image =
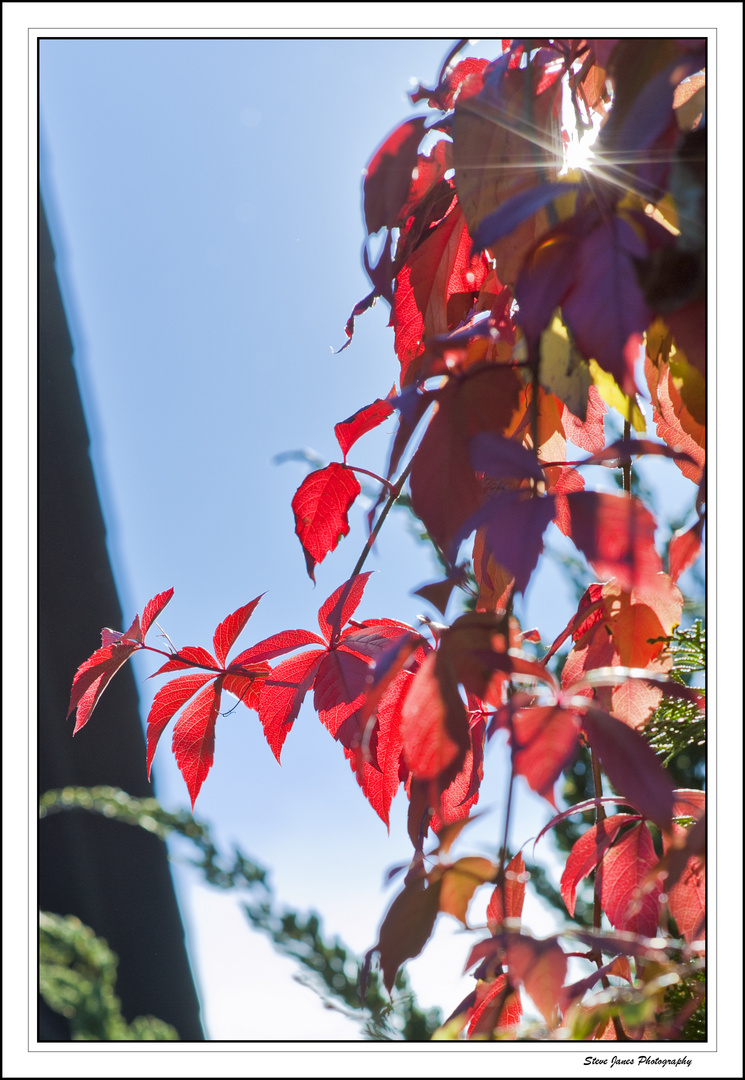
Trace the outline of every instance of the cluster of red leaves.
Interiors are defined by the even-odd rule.
[[[270,669],[265,662],[248,662],[244,653],[227,664],[227,656],[261,598],[257,598],[239,609],[220,623],[213,636],[214,656],[204,648],[190,646],[168,653],[145,644],[145,635],[174,593],[171,589],[158,595],[146,605],[141,621],[137,615],[132,625],[124,634],[106,629],[102,630],[102,647],[78,668],[74,678],[68,713],[76,712],[75,734],[87,723],[104,690],[113,676],[137,650],[146,650],[166,656],[166,661],[154,675],[160,675],[175,671],[191,671],[167,683],[155,696],[148,718],[147,735],[147,768],[149,777],[157,744],[165,728],[178,712],[183,709],[173,731],[172,747],[175,758],[187,784],[193,806],[199,791],[213,763],[216,720],[220,712],[222,691],[226,691],[250,708],[257,708],[261,686]]]
[[[214,654],[194,646],[167,653],[145,644],[146,633],[173,593],[159,594],[124,634],[103,630],[101,647],[75,674],[69,711],[77,710],[75,733],[85,725],[110,679],[129,657],[143,648],[166,656],[158,675],[185,671],[158,691],[148,721],[148,771],[164,727],[178,714],[171,743],[193,803],[212,764],[223,690],[256,711],[276,759],[309,691],[320,720],[341,746],[369,803],[387,825],[392,799],[402,784],[409,800],[408,829],[416,853],[405,882],[382,923],[377,949],[389,991],[401,964],[421,952],[441,911],[467,924],[467,907],[480,884],[496,884],[486,916],[491,937],[473,948],[477,987],[450,1020],[473,1039],[515,1034],[526,992],[551,1027],[608,973],[630,979],[628,957],[665,958],[649,941],[658,931],[662,892],[689,948],[701,938],[704,907],[704,794],[677,790],[641,732],[664,694],[699,697],[667,677],[672,663],[664,644],[681,617],[682,597],[675,583],[699,556],[704,524],[705,402],[703,241],[693,214],[670,225],[670,205],[702,206],[699,99],[705,55],[699,40],[505,40],[500,58],[447,61],[437,86],[412,94],[435,112],[403,122],[379,147],[366,169],[363,194],[367,232],[386,231],[379,261],[365,263],[373,288],[352,311],[346,330],[351,342],[355,319],[380,297],[389,302],[400,385],[335,426],[342,459],[308,475],[292,499],[295,523],[309,575],[350,531],[349,513],[362,488],[347,455],[361,437],[395,415],[396,427],[381,495],[380,522],[409,479],[411,504],[449,570],[445,579],[418,590],[444,614],[453,589],[468,582],[458,551],[472,533],[477,610],[423,635],[395,619],[354,620],[369,574],[357,573],[333,592],[318,611],[319,631],[284,630],[227,659],[260,598],[236,610],[214,631]],[[519,929],[527,874],[520,854],[503,869],[478,856],[446,861],[450,845],[479,798],[486,743],[500,730],[507,734],[512,771],[556,809],[553,786],[586,744],[630,812],[604,816],[601,797],[590,801],[598,816],[569,854],[560,889],[572,916],[579,882],[594,872],[597,898],[616,934],[581,933],[597,971],[566,987],[567,958],[556,936],[540,941]],[[531,581],[551,522],[569,537],[597,575],[568,625],[539,663],[527,652],[509,604]],[[655,542],[656,518],[638,497],[586,490],[583,466],[625,468],[639,454],[668,456],[698,488],[696,521],[672,537],[665,570]],[[604,418],[609,403],[633,415],[641,343],[659,442],[629,438],[606,445]],[[578,176],[559,176],[563,141],[561,103],[567,83],[579,129],[602,117],[593,170]],[[559,683],[547,663],[568,638],[572,643]],[[430,828],[439,836],[435,865],[425,870],[424,843]],[[592,1028],[594,1038],[615,1038],[605,1015]],[[659,860],[647,822],[661,830],[664,852]],[[569,461],[568,441],[588,456]],[[558,813],[552,826],[585,806]]]

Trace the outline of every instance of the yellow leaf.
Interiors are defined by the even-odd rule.
[[[539,378],[544,389],[559,398],[575,416],[583,422],[586,420],[589,389],[593,382],[589,366],[570,339],[568,331],[557,311],[554,315],[551,323],[541,336]]]
[[[671,382],[694,421],[702,427],[706,427],[706,382],[704,376],[688,360],[686,353],[675,345],[670,330],[664,321],[659,316],[648,330],[646,336],[646,349],[648,357],[659,367],[660,361],[669,363]]]
[[[678,350],[673,346],[670,353],[669,364],[673,384],[678,391],[686,407],[695,421],[702,426],[706,426],[706,383],[704,378],[696,368],[690,364],[683,350]]]
[[[622,392],[612,375],[602,369],[595,360],[590,359],[589,364],[590,373],[601,397],[607,405],[616,409],[622,415],[624,419],[630,422],[635,431],[643,434],[646,429],[644,417],[635,399],[630,398]]]
[[[440,911],[450,914],[465,925],[467,909],[474,892],[478,886],[495,879],[497,868],[489,859],[474,856],[461,858],[445,871],[441,883],[439,903]]]

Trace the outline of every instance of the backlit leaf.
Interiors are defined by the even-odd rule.
[[[345,461],[348,451],[362,436],[382,423],[394,410],[390,397],[386,399],[377,399],[369,405],[359,410],[345,420],[335,425],[334,431]]]
[[[571,539],[587,558],[600,578],[617,578],[624,588],[647,585],[663,568],[654,543],[656,521],[648,509],[635,497],[584,491],[567,494],[566,498],[570,519]]]
[[[319,667],[314,681],[314,706],[321,721],[333,736],[338,738],[347,746],[353,749],[357,742],[349,730],[344,734],[340,728],[361,708],[366,691],[369,662],[340,648],[330,650]]]
[[[702,536],[704,521],[702,517],[688,530],[680,530],[674,534],[671,540],[668,553],[670,573],[671,578],[675,581],[696,562],[700,554],[702,546]]]
[[[522,1006],[519,992],[514,990],[505,994],[507,986],[507,975],[501,974],[491,983],[480,981],[477,985],[475,1003],[471,1014],[467,1031],[469,1038],[480,1035],[489,1037],[493,1034],[504,1036],[511,1032],[513,1036],[522,1018]]]
[[[361,600],[371,572],[367,571],[351,578],[336,589],[327,599],[319,610],[318,617],[319,627],[327,642],[331,643],[334,639],[339,637],[343,628],[355,612]]]
[[[150,778],[153,759],[158,742],[164,729],[179,709],[200,689],[214,677],[207,673],[193,673],[172,680],[159,690],[155,696],[148,716],[147,735],[147,762],[148,778]]]
[[[77,669],[73,682],[67,716],[76,710],[76,720],[73,735],[77,733],[88,721],[102,694],[115,674],[129,658],[140,646],[141,636],[139,619],[137,615],[130,628],[118,639],[98,649]]]
[[[579,748],[580,721],[575,713],[553,706],[540,706],[516,711],[512,718],[512,734],[513,762],[516,775],[523,775],[532,789],[545,798],[552,806],[556,807],[553,789],[555,783],[561,773],[574,758]]]
[[[173,733],[172,748],[178,766],[186,782],[193,807],[200,789],[213,763],[214,751],[215,725],[220,706],[221,686],[221,679],[218,679],[203,688],[184,710],[176,724]]]
[[[292,724],[297,717],[304,697],[312,685],[321,662],[326,655],[325,650],[313,650],[280,662],[264,682],[259,702],[259,716],[268,744],[279,762],[282,747]]]
[[[419,780],[435,780],[455,765],[461,764],[469,745],[467,714],[454,677],[438,663],[438,654],[432,652],[424,660],[413,681],[403,707],[401,725],[404,758],[409,769]]]
[[[326,645],[325,641],[316,634],[310,631],[298,629],[280,632],[267,638],[246,650],[233,659],[229,666],[229,670],[234,671],[240,668],[245,668],[294,650],[306,644],[313,644]]]
[[[471,295],[475,298],[486,276],[487,266],[485,258],[471,256],[471,241],[462,212],[456,207],[432,229],[411,254],[398,274],[391,315],[395,333],[395,350],[401,364],[401,386],[409,385],[417,371],[416,359],[424,352],[424,337],[445,333],[459,323],[466,311],[455,316],[448,313],[448,303],[455,294]]]
[[[309,473],[291,501],[296,523],[295,530],[303,548],[308,573],[313,581],[315,566],[324,559],[327,554],[335,549],[340,539],[349,533],[348,512],[361,490],[355,475],[344,464],[332,463],[324,469]]]
[[[196,666],[210,670],[217,674],[221,668],[216,659],[205,649],[199,646],[187,646],[182,648],[175,653],[154,673],[153,677],[170,672]]]
[[[640,820],[638,815],[614,814],[588,828],[573,845],[561,878],[560,890],[570,916],[574,915],[576,900],[577,884],[595,870],[614,841],[623,825]]]
[[[519,403],[520,383],[514,371],[490,365],[485,365],[471,371],[462,379],[450,381],[440,393],[437,406],[413,460],[410,482],[412,505],[430,534],[446,552],[451,549],[453,538],[468,517],[476,511],[482,498],[482,487],[471,464],[469,447],[471,438],[481,431],[502,434],[511,422]]]
[[[643,894],[642,886],[648,873],[658,863],[652,838],[645,823],[641,822],[631,828],[605,855],[598,872],[601,884],[601,905],[612,925],[620,930],[652,937],[656,934],[659,918],[659,885],[651,892]]]
[[[522,854],[520,852],[511,859],[506,868],[503,883],[495,887],[487,908],[487,924],[492,934],[501,926],[505,919],[519,920],[522,915],[526,884],[528,876]]]
[[[567,969],[567,957],[555,940],[540,941],[521,934],[504,935],[506,946],[506,959],[511,983],[521,983],[551,1028],[557,1024],[557,1008]]]
[[[262,596],[259,596],[248,604],[242,607],[226,618],[216,629],[213,640],[215,653],[220,665],[224,665],[229,652],[257,605]]]
[[[365,760],[360,760],[355,770],[363,793],[382,820],[388,827],[390,805],[401,783],[400,770],[402,742],[400,731],[401,709],[413,677],[409,672],[400,671],[386,689],[377,705],[374,729],[374,744],[371,749],[377,768]],[[358,758],[354,751],[347,749],[346,754],[354,768]]]
[[[159,594],[147,603],[144,609],[141,622],[141,628],[142,638],[144,639],[150,626],[158,617],[172,597],[174,592],[173,587]]]
[[[588,364],[570,340],[567,330],[557,313],[541,335],[539,350],[540,362],[538,370],[541,384],[548,392],[554,394],[583,425],[587,420],[588,398],[593,383]]]

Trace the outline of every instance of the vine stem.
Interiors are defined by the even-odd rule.
[[[601,928],[602,910],[601,905],[600,878],[596,868],[594,886],[593,919],[593,929],[598,932]],[[602,779],[599,759],[595,750],[591,747],[591,764],[594,790],[596,798],[603,798]],[[597,803],[595,811],[595,820],[598,831],[597,843],[600,843],[600,826],[606,818],[606,813],[602,803]],[[612,1021],[617,1041],[629,1041],[618,1016],[613,1016]],[[593,948],[591,958],[599,969],[603,966],[601,950]],[[610,984],[608,979],[604,974],[601,978],[601,984],[604,989],[609,989]]]
[[[595,930],[600,930],[602,913],[599,874],[596,868],[594,887],[593,920],[593,926]],[[592,772],[595,794],[597,798],[602,797],[602,779],[599,760],[595,750],[591,747]],[[622,462],[623,478],[623,489],[626,494],[631,494],[631,460],[630,456]],[[612,1021],[617,1041],[629,1041],[619,1017],[613,1016]],[[595,820],[599,835],[601,824],[606,817],[604,806],[599,802],[596,807]],[[631,437],[631,424],[627,419],[624,423],[623,439],[627,442]],[[599,950],[592,950],[596,954],[592,957],[599,969],[602,965],[602,956]],[[604,989],[609,989],[610,983],[606,976],[601,976],[601,983]],[[598,844],[600,839],[598,834]]]
[[[503,838],[502,845],[502,856],[495,884],[504,886],[507,861],[509,828],[511,812],[511,807],[513,792],[514,774],[515,776],[514,762],[511,762],[510,780],[509,781]]]
[[[623,490],[627,493],[631,494],[631,467],[632,469],[631,457],[629,456],[622,462],[623,478]],[[625,419],[624,424],[623,437],[625,443],[631,438],[631,422]]]
[[[390,491],[386,503],[365,544],[365,545],[349,578],[354,578],[360,573],[382,526],[390,510],[400,495],[413,463],[413,457],[403,471],[396,482],[391,486],[387,481]]]
[[[390,492],[393,490],[393,485],[387,480],[381,477],[375,473],[362,467],[345,464],[345,467],[351,471],[369,476],[370,477],[378,482]]]

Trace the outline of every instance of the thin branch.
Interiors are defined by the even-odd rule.
[[[371,550],[384,521],[393,505],[399,497],[411,469],[413,461],[413,457],[396,482],[390,488],[390,493],[383,509],[377,521],[368,538],[350,577],[354,578],[360,573]]]

